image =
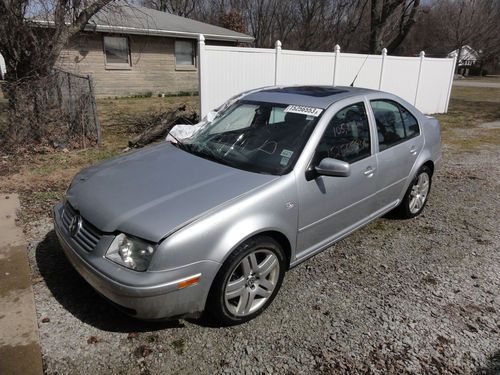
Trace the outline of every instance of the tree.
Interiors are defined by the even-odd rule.
[[[381,49],[386,47],[390,53],[399,47],[406,37],[415,23],[416,15],[420,5],[420,0],[371,0],[370,21],[370,28],[369,49],[370,53],[380,53]]]
[[[200,2],[195,0],[143,0],[142,4],[148,7],[161,11],[166,12],[184,17],[189,17],[195,13]]]
[[[62,50],[71,38],[84,29],[91,17],[108,4],[115,0],[98,0],[90,1],[75,0],[39,1],[35,2],[31,0],[0,0],[0,52],[4,57],[7,68],[6,81],[27,80],[46,75],[52,70]]]
[[[244,33],[246,32],[245,25],[243,18],[240,13],[237,12],[233,10],[228,12],[221,15],[221,26],[223,27],[237,32]]]
[[[440,34],[443,42],[450,46],[448,48],[458,51],[457,62],[457,69],[462,56],[464,46],[469,45],[478,52],[481,51],[481,59],[487,61],[493,59],[500,54],[500,4],[494,0],[442,0],[435,10],[440,16],[439,23],[441,26]]]
[[[91,18],[104,7],[113,2],[113,0],[0,0],[0,52],[4,57],[7,69],[6,82],[2,86],[2,90],[9,100],[9,124],[3,144],[6,149],[13,148],[20,144],[38,143],[43,141],[49,127],[57,132],[74,125],[66,123],[54,113],[50,113],[53,94],[59,87],[52,77],[52,72],[65,45],[78,33],[83,30]]]

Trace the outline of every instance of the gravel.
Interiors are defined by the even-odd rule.
[[[435,175],[428,205],[420,217],[407,221],[380,219],[288,272],[278,297],[264,314],[247,324],[228,328],[215,327],[205,320],[150,323],[136,321],[121,314],[94,292],[67,263],[58,245],[49,218],[31,224],[27,230],[44,364],[47,374],[255,374],[270,373],[295,374],[500,374],[500,329],[499,174],[500,156],[496,148],[473,153],[446,153],[445,166]]]

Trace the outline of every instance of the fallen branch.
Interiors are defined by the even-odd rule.
[[[162,138],[164,139],[173,126],[183,123],[196,123],[198,118],[197,113],[186,108],[188,107],[184,104],[175,109],[156,116],[150,121],[146,129],[140,134],[129,141],[129,147],[136,147],[134,148],[142,147],[155,141]]]

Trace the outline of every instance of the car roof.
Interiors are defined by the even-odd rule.
[[[274,86],[255,91],[243,97],[243,100],[257,101],[293,105],[299,105],[325,109],[337,101],[354,96],[378,92],[375,90],[346,86]]]

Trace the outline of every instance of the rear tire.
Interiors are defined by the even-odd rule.
[[[395,212],[397,216],[403,219],[408,219],[413,218],[421,214],[427,202],[432,182],[432,173],[429,167],[423,166],[418,171],[410,184],[400,205],[396,208]]]
[[[222,325],[231,325],[240,324],[250,320],[262,313],[272,302],[281,286],[286,268],[286,260],[284,252],[279,243],[269,236],[256,236],[244,242],[233,251],[221,267],[212,285],[207,302],[207,311],[213,320]]]

